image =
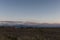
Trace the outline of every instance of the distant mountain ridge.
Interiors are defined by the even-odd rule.
[[[33,22],[29,22],[17,21],[0,21],[0,26],[18,26],[22,25],[26,26],[30,26],[34,27],[32,26],[39,27],[60,27],[60,24],[56,24],[58,23],[54,24],[44,23],[39,23]]]
[[[33,25],[38,24],[40,23],[33,22],[29,22],[17,21],[0,21],[0,24],[20,24],[29,25]]]

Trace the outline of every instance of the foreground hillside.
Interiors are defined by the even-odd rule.
[[[17,28],[11,27],[13,28],[9,27],[0,27],[0,40],[60,40],[60,28]]]

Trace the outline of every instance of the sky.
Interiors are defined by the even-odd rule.
[[[0,0],[0,21],[30,21],[34,22],[47,23],[60,23],[60,0]]]

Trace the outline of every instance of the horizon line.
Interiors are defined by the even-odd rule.
[[[56,23],[52,22],[53,23],[47,22],[38,22],[26,21],[17,21],[13,20],[15,21],[10,20],[12,21],[9,20],[7,21],[0,21],[1,22],[27,22],[34,23],[41,24],[39,23],[44,24],[60,24],[60,23]]]

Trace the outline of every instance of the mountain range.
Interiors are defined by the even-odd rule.
[[[0,26],[14,26],[18,27],[19,25],[19,27],[23,25],[23,26],[32,27],[60,27],[60,24],[58,23],[52,23],[54,24],[46,23],[39,23],[33,22],[29,22],[17,21],[0,21]]]

